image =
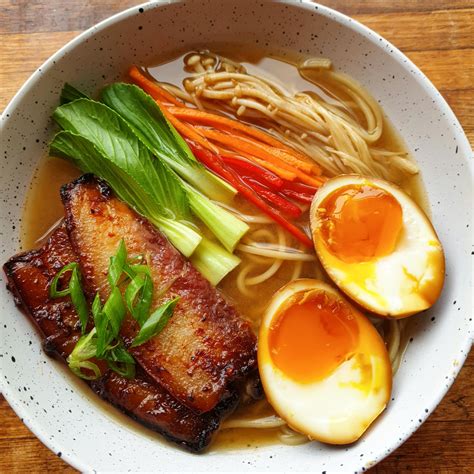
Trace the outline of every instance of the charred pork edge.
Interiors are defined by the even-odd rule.
[[[101,379],[92,383],[84,382],[90,387],[92,391],[102,399],[142,425],[155,432],[161,435],[168,440],[195,453],[201,452],[209,446],[213,436],[219,428],[221,421],[235,409],[239,401],[239,397],[235,395],[224,400],[214,409],[215,416],[210,421],[208,429],[202,430],[197,438],[196,442],[185,441],[170,434],[166,431],[134,414],[133,412],[122,407],[119,403],[115,403],[111,401],[101,383]],[[42,339],[42,346],[44,351],[48,357],[59,359],[64,363],[65,359],[60,355],[56,349],[46,347],[49,337],[45,335],[37,323],[35,318],[27,305],[24,301],[15,283],[14,277],[15,265],[23,263],[30,263],[32,259],[41,257],[44,253],[44,247],[20,253],[12,257],[3,265],[3,269],[7,278],[7,289],[12,293],[16,305],[28,318]],[[93,175],[85,175],[84,182],[92,182],[88,179]],[[151,378],[148,383],[157,384]],[[160,389],[164,389],[160,384]]]

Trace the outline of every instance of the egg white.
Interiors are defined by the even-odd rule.
[[[366,317],[359,312],[340,296],[338,292],[328,285],[318,280],[300,279],[287,284],[275,294],[264,316],[260,330],[258,356],[260,376],[268,399],[275,410],[293,429],[307,435],[312,439],[332,444],[344,444],[356,441],[385,408],[391,394],[392,372],[388,355],[381,337]],[[308,383],[299,383],[289,377],[273,364],[268,343],[268,331],[273,320],[295,299],[309,291],[323,291],[342,301],[351,308],[359,327],[359,341],[353,354],[324,379]]]
[[[440,295],[444,281],[444,256],[441,244],[429,220],[425,214],[407,194],[395,185],[382,180],[354,175],[342,175],[327,181],[318,191],[312,203],[310,212],[312,233],[316,251],[323,266],[334,283],[349,296],[362,306],[379,315],[398,318],[405,317],[431,307]],[[399,203],[402,209],[402,231],[395,248],[391,254],[367,262],[355,263],[344,262],[331,253],[319,233],[320,222],[317,211],[324,199],[339,188],[350,185],[364,185],[374,185],[390,193]]]

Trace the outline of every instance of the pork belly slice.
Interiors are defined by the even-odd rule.
[[[146,343],[130,351],[148,375],[168,390],[172,396],[198,413],[210,411],[220,402],[234,393],[238,385],[242,385],[246,376],[256,369],[256,338],[249,325],[223,297],[168,241],[165,236],[147,221],[114,196],[107,184],[90,175],[86,175],[62,188],[61,195],[65,206],[67,230],[74,250],[78,256],[86,287],[92,293],[99,291],[102,298],[106,298],[109,290],[107,275],[110,256],[116,253],[122,238],[125,242],[130,257],[143,255],[150,266],[155,289],[153,308],[176,296],[180,297],[173,316],[163,331]],[[128,317],[122,328],[122,336],[126,343],[130,343],[138,329],[134,320]]]
[[[64,359],[71,353],[80,335],[79,321],[73,306],[68,298],[49,299],[49,286],[54,275],[65,265],[77,259],[71,247],[65,227],[61,226],[52,235],[48,241],[42,248],[13,257],[4,266],[9,288],[14,295],[17,303],[22,307],[44,336],[44,348],[48,354],[58,356]],[[89,383],[92,389],[100,396],[142,424],[160,433],[170,440],[196,452],[201,450],[208,445],[223,416],[235,407],[238,398],[229,399],[214,410],[202,415],[198,415],[172,397],[163,387],[152,380],[138,368],[136,377],[132,380],[126,379],[107,369],[102,361],[98,361],[104,374],[100,379]]]
[[[66,358],[72,351],[80,335],[80,324],[73,305],[69,297],[54,299],[49,298],[49,286],[55,274],[68,264],[77,260],[73,251],[64,225],[60,225],[53,233],[44,246],[39,249],[19,254],[11,258],[3,267],[8,280],[8,289],[13,293],[17,305],[21,307],[44,335],[43,346],[48,355]]]

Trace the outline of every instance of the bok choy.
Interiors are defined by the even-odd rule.
[[[193,213],[203,221],[227,250],[233,251],[238,242],[248,230],[248,226],[229,212],[208,199],[205,195],[213,199],[223,200],[227,197],[222,192],[228,192],[228,185],[215,181],[215,175],[209,173],[194,157],[187,144],[168,121],[155,101],[141,89],[134,85],[122,83],[115,83],[103,89],[101,96],[102,101],[117,112],[127,122],[141,142],[146,146],[151,153],[164,162],[181,177]]]
[[[185,255],[191,255],[202,239],[200,235],[188,225],[170,218],[165,217],[162,207],[142,186],[140,182],[128,174],[111,159],[100,151],[94,144],[85,138],[69,131],[61,131],[55,137],[50,146],[51,155],[59,156],[69,159],[80,169],[85,172],[89,172],[106,180],[118,196],[133,207],[136,211],[145,216],[156,226],[161,229],[173,244],[177,248]]]
[[[122,83],[116,83],[106,87],[102,91],[100,100],[112,108],[126,120],[139,138],[155,155],[163,160],[178,174],[195,188],[213,200],[228,202],[236,194],[236,190],[229,184],[206,169],[194,156],[184,140],[164,116],[161,110],[152,97],[135,85]]]
[[[137,137],[127,123],[113,110],[104,104],[87,99],[81,98],[57,108],[52,117],[65,130],[57,135],[51,146],[52,153],[72,159],[84,172],[90,172],[108,181],[119,197],[128,203],[164,232],[170,240],[184,255],[203,263],[198,267],[201,272],[211,283],[216,284],[239,263],[239,259],[223,248],[204,239],[192,224],[190,215],[189,190],[185,188],[183,181],[173,172],[165,162],[153,158],[150,152]],[[215,224],[222,227],[222,221]]]
[[[63,88],[61,92],[60,100],[60,104],[63,105],[65,104],[81,98],[88,98],[86,95],[71,85],[67,83],[66,83]]]
[[[165,217],[189,221],[190,217],[188,199],[179,181],[166,165],[152,158],[149,152],[140,142],[127,124],[122,118],[106,105],[87,99],[80,99],[59,107],[54,111],[53,118],[63,129],[82,136],[95,145],[105,156],[138,182],[154,199],[161,207],[161,212]]]

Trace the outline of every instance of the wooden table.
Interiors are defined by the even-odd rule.
[[[354,17],[382,35],[402,50],[422,69],[444,96],[460,120],[472,145],[474,141],[474,10],[472,0],[361,0],[357,1],[327,0],[322,3]],[[0,110],[4,108],[13,95],[34,70],[54,52],[80,32],[97,22],[127,7],[142,3],[132,0],[0,0]],[[474,353],[471,353],[458,378],[444,400],[423,426],[397,451],[373,469],[374,473],[387,473],[407,471],[421,473],[444,472],[474,472]],[[0,395],[0,472],[75,472],[66,463],[48,450],[19,420]]]

